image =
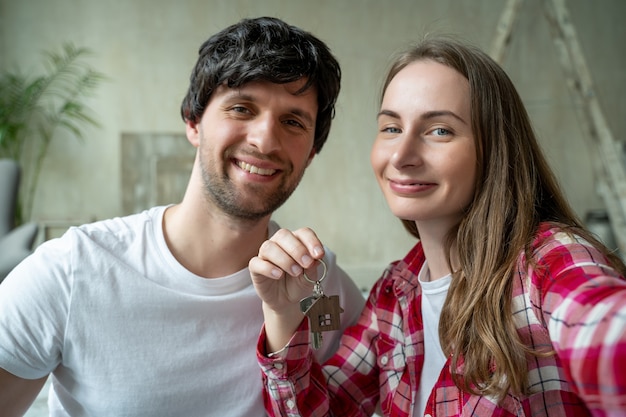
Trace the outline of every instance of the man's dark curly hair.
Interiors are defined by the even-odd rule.
[[[339,64],[326,44],[310,33],[272,17],[262,17],[251,19],[244,19],[211,36],[199,49],[199,57],[190,77],[190,86],[181,106],[181,115],[183,120],[197,123],[201,118],[215,89],[223,84],[231,88],[236,88],[253,81],[267,81],[279,84],[289,83],[305,78],[307,83],[297,92],[303,92],[312,87],[317,91],[318,109],[315,128],[314,149],[319,153],[329,134],[331,123],[335,113],[335,104],[340,90],[341,72]]]

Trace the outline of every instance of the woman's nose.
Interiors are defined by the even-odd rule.
[[[390,160],[394,167],[399,168],[410,166],[415,166],[421,164],[420,145],[419,140],[408,135],[403,135],[400,137],[396,138],[396,142]]]

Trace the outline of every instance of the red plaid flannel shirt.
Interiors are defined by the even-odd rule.
[[[520,337],[532,348],[552,347],[557,354],[546,358],[532,358],[528,363],[529,396],[520,397],[509,394],[499,405],[490,397],[470,395],[457,389],[452,380],[449,360],[444,367],[427,402],[426,415],[441,417],[458,416],[626,416],[626,281],[613,270],[599,252],[582,240],[576,239],[543,224],[534,245],[537,267],[529,266],[523,254],[519,257],[513,292],[513,313]],[[371,416],[379,403],[385,416],[412,417],[423,360],[423,328],[421,314],[421,298],[417,275],[425,259],[419,242],[403,260],[392,264],[374,286],[358,323],[345,331],[338,353],[321,367],[313,358],[308,341],[308,324],[305,319],[282,355],[270,359],[264,355],[265,333],[259,338],[258,357],[263,373],[266,409],[270,416]]]

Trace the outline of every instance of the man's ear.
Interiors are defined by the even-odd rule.
[[[185,120],[186,128],[186,135],[189,142],[195,147],[199,147],[200,141],[200,136],[199,127],[200,125],[190,120]]]
[[[306,164],[307,169],[309,165],[310,165],[314,158],[316,154],[317,153],[315,148],[312,148]]]

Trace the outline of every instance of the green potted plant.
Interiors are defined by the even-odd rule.
[[[34,198],[42,166],[51,142],[62,130],[79,139],[83,139],[83,128],[89,125],[98,126],[97,122],[85,104],[85,99],[93,93],[105,77],[85,63],[85,58],[92,53],[88,48],[77,47],[70,43],[62,45],[61,53],[45,52],[44,74],[34,76],[26,75],[18,70],[5,70],[0,73],[0,158],[8,158],[17,161],[21,168],[23,175],[20,197],[16,213],[16,224],[18,225],[30,220]]]

